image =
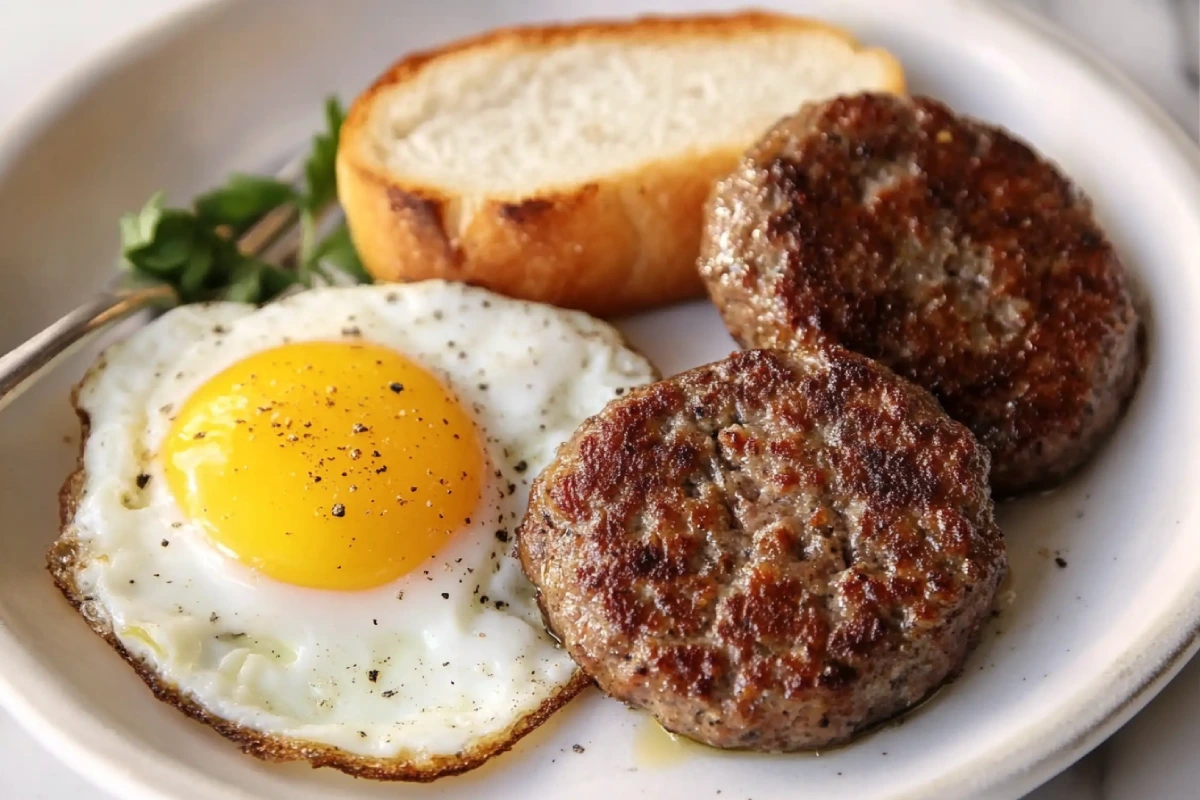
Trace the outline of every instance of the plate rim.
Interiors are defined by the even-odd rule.
[[[74,702],[49,674],[43,675],[4,622],[0,620],[0,706],[55,759],[103,791],[133,800],[176,800],[184,796],[170,791],[171,777],[199,777],[166,758],[154,760],[170,766],[158,769],[123,742],[105,742],[106,725],[82,703]],[[1172,605],[1182,618],[1151,634],[1157,657],[1136,673],[1137,679],[1107,710],[1043,754],[1018,759],[1002,773],[991,775],[983,785],[947,775],[941,777],[955,782],[942,790],[978,790],[990,797],[1018,797],[1039,786],[1077,761],[1128,721],[1162,690],[1200,648],[1200,586],[1191,598],[1181,594]],[[190,0],[186,5],[140,23],[113,39],[37,92],[0,126],[0,181],[14,159],[71,105],[156,44],[181,33],[208,14],[220,14],[241,0]],[[1158,103],[1107,59],[1051,21],[1022,6],[990,0],[964,0],[962,8],[1008,26],[1033,46],[1069,58],[1074,68],[1122,100],[1162,137],[1162,143],[1189,165],[1193,182],[1200,187],[1200,147]],[[260,800],[257,794],[222,784],[210,786],[211,797],[226,800]],[[54,710],[71,709],[69,718],[58,715]]]

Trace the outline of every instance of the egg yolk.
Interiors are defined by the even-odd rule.
[[[469,523],[479,501],[484,458],[472,421],[450,392],[429,372],[393,350],[366,343],[310,342],[285,345],[253,355],[208,380],[179,410],[162,448],[167,483],[182,510],[202,527],[218,549],[266,576],[298,586],[343,590],[362,589],[384,584],[427,563],[455,531]]]

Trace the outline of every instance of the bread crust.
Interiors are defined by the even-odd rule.
[[[510,728],[458,754],[421,759],[398,757],[389,759],[360,756],[333,746],[272,735],[216,717],[173,684],[162,679],[144,659],[125,648],[117,636],[107,615],[99,611],[76,581],[76,573],[83,567],[80,543],[72,525],[85,482],[83,455],[90,427],[88,415],[77,403],[77,387],[71,398],[82,427],[80,452],[75,470],[68,476],[59,492],[61,534],[47,552],[47,567],[60,591],[93,630],[105,640],[134,670],[159,700],[173,706],[195,720],[205,724],[239,745],[242,751],[265,761],[278,762],[306,760],[314,767],[330,767],[356,777],[390,781],[430,782],[441,777],[464,773],[507,751],[593,682],[580,669],[537,709]]]
[[[704,289],[695,269],[702,227],[702,210],[713,183],[736,167],[741,148],[690,154],[653,163],[599,180],[527,197],[467,199],[434,186],[413,183],[387,171],[362,156],[366,125],[374,102],[383,90],[411,79],[430,64],[472,50],[497,46],[544,47],[588,39],[616,38],[649,41],[715,34],[731,37],[762,31],[819,30],[887,62],[891,92],[905,90],[900,64],[886,51],[862,47],[846,32],[815,20],[759,12],[747,12],[730,15],[710,15],[501,29],[407,57],[396,63],[354,102],[343,127],[338,156],[339,194],[354,242],[368,271],[380,281],[405,281],[438,278],[468,282],[511,296],[613,317],[702,295]]]

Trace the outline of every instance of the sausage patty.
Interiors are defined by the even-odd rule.
[[[549,628],[606,693],[649,711],[669,730],[719,747],[782,751],[834,745],[918,702],[960,669],[990,608],[1007,563],[987,484],[989,455],[963,426],[950,420],[927,393],[859,354],[834,347],[806,352],[751,350],[633,391],[585,422],[536,481],[518,539],[523,569],[536,586]]]
[[[878,360],[931,391],[952,417],[966,424],[992,454],[992,486],[999,496],[1054,485],[1082,464],[1114,426],[1139,373],[1138,320],[1123,267],[1092,215],[1089,203],[1054,166],[998,128],[958,116],[933,99],[864,94],[810,105],[780,122],[750,150],[735,173],[717,185],[709,204],[699,269],[733,336],[745,347],[786,347],[833,341]]]

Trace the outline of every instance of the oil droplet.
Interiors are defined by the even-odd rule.
[[[711,749],[664,730],[654,719],[645,719],[640,726],[635,739],[634,748],[634,759],[637,766],[644,768],[660,768],[674,765],[687,760],[701,750]]]
[[[660,768],[673,766],[689,760],[701,758],[715,758],[737,759],[742,761],[805,757],[819,757],[823,751],[800,751],[785,753],[769,753],[738,749],[724,749],[710,746],[667,731],[649,716],[640,723],[634,743],[634,762],[640,768]]]

